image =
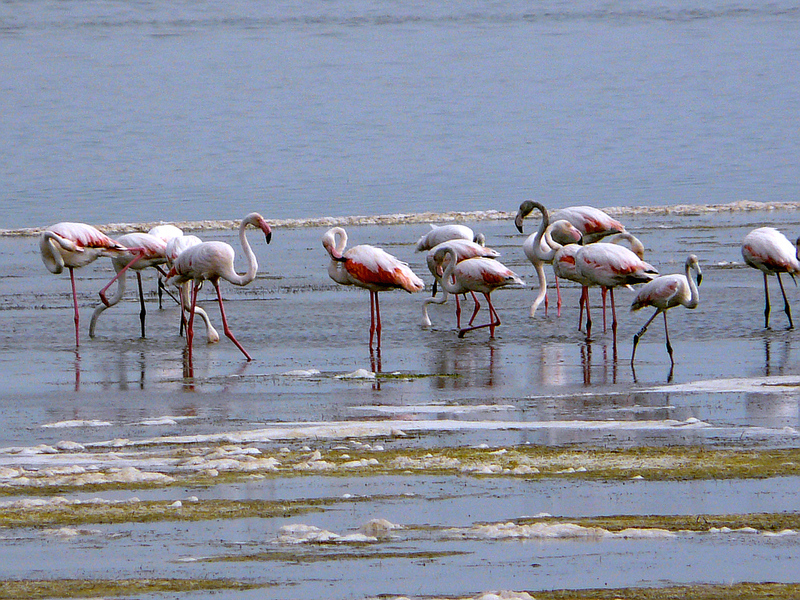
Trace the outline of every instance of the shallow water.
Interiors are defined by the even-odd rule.
[[[156,308],[154,276],[148,274],[148,337],[141,340],[135,295],[103,314],[95,337],[74,348],[68,276],[51,276],[39,262],[35,236],[0,236],[0,267],[10,271],[0,301],[5,327],[0,338],[0,368],[9,375],[0,396],[0,467],[44,470],[72,464],[158,469],[160,449],[222,440],[246,448],[352,447],[360,441],[389,449],[487,445],[491,449],[528,444],[598,446],[702,445],[709,447],[797,447],[799,440],[797,333],[789,329],[773,288],[773,330],[763,330],[763,288],[760,274],[741,263],[739,240],[755,225],[779,225],[785,232],[800,230],[800,213],[792,210],[715,212],[699,210],[694,215],[652,214],[620,216],[647,247],[647,259],[663,272],[678,272],[688,251],[698,253],[704,274],[699,308],[671,310],[670,329],[677,361],[671,377],[662,331],[655,323],[639,345],[635,376],[629,364],[632,336],[649,315],[628,312],[632,292],[618,291],[620,329],[615,353],[611,332],[603,333],[599,311],[592,341],[576,329],[578,288],[566,284],[561,318],[554,315],[554,291],[548,314],[527,315],[534,293],[529,289],[502,290],[493,295],[503,323],[492,341],[485,329],[456,337],[452,303],[432,309],[433,329],[421,328],[421,304],[426,294],[382,293],[383,345],[379,355],[368,350],[367,292],[339,288],[328,279],[320,227],[275,227],[271,246],[250,234],[261,268],[259,278],[246,288],[223,287],[231,326],[255,359],[249,364],[227,339],[208,346],[199,332],[190,373],[174,307]],[[230,577],[275,582],[257,597],[366,597],[380,594],[469,595],[492,589],[541,589],[746,581],[795,581],[799,536],[767,537],[760,534],[682,534],[670,539],[552,539],[500,540],[453,536],[445,531],[546,513],[567,517],[619,514],[725,514],[793,511],[798,479],[679,482],[603,482],[461,477],[352,477],[285,478],[189,489],[138,490],[81,494],[80,498],[184,500],[189,497],[243,499],[318,498],[340,499],[323,511],[294,518],[93,526],[71,531],[13,530],[0,549],[8,577]],[[376,517],[404,526],[387,540],[366,546],[302,544],[285,546],[278,541],[283,524],[305,524],[346,536]],[[352,243],[378,243],[406,261],[429,282],[422,255],[412,250],[426,224],[348,226]],[[470,222],[529,284],[536,283],[510,218]],[[97,290],[113,272],[106,262],[79,270],[78,284],[84,332]],[[48,547],[70,548],[69,561],[44,558],[33,567],[23,558]],[[48,451],[66,440],[93,449],[87,455]],[[233,231],[200,231],[200,236],[236,242]],[[215,325],[220,320],[211,290],[202,297]],[[358,369],[395,375],[376,379],[358,374]],[[88,566],[104,555],[102,570]],[[296,560],[286,562],[283,551],[295,552]],[[117,449],[104,457],[106,443]]]

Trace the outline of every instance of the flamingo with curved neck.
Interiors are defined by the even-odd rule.
[[[259,213],[250,213],[242,221],[239,227],[239,239],[248,264],[244,274],[237,273],[234,267],[235,251],[229,244],[218,241],[205,242],[189,247],[178,255],[169,274],[170,278],[168,282],[178,286],[189,281],[193,281],[190,316],[187,328],[187,342],[190,362],[192,355],[193,323],[196,307],[197,293],[204,280],[210,280],[216,289],[225,334],[240,350],[249,362],[252,358],[234,336],[228,325],[218,280],[223,279],[237,286],[247,285],[254,280],[258,269],[257,259],[246,237],[245,229],[251,225],[261,229],[264,233],[267,244],[271,242],[271,228]]]
[[[673,351],[669,338],[666,311],[673,307],[682,305],[689,309],[695,309],[699,303],[699,292],[698,287],[702,281],[702,273],[696,256],[692,254],[687,257],[685,264],[685,275],[677,274],[661,276],[642,286],[632,304],[631,309],[635,311],[648,306],[652,306],[656,308],[655,312],[634,337],[631,362],[633,368],[636,350],[639,341],[651,323],[660,313],[664,313],[664,321],[667,351],[670,357],[671,365],[674,366]],[[693,270],[696,275],[696,282],[689,274]]]

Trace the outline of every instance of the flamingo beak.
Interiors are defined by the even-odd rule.
[[[701,272],[698,272],[697,275],[697,285],[699,286],[701,284],[703,277]]]
[[[268,244],[270,243],[272,238],[272,234],[270,226],[265,222],[264,221],[261,225],[261,229],[265,234],[266,243]]]
[[[514,222],[517,229],[520,233],[524,233],[523,228],[523,221],[524,217],[523,217],[522,213],[517,213],[516,217]]]

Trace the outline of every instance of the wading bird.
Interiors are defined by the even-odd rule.
[[[632,251],[622,246],[612,243],[601,243],[587,245],[578,250],[575,256],[575,264],[577,272],[585,279],[602,288],[603,292],[603,311],[605,316],[605,291],[610,290],[612,313],[612,332],[616,343],[617,321],[616,317],[614,291],[616,287],[645,283],[655,278],[658,272],[654,267],[640,258]],[[587,302],[587,340],[591,335],[591,323]]]
[[[126,268],[128,267],[136,272],[139,293],[141,337],[145,338],[145,327],[146,311],[142,283],[141,274],[144,269],[161,265],[166,263],[166,244],[162,238],[146,233],[134,232],[118,237],[117,242],[127,247],[136,247],[142,249],[136,257],[121,255],[112,258],[112,265],[116,272],[117,289],[115,294],[110,298],[104,298],[108,285],[100,292],[103,302],[96,307],[92,316],[89,329],[89,336],[94,338],[97,320],[106,309],[119,303],[123,297],[126,287]]]
[[[500,252],[465,239],[455,239],[439,244],[428,251],[426,258],[427,265],[434,278],[433,291],[433,297],[426,299],[423,303],[423,326],[429,328],[432,324],[429,317],[427,308],[428,304],[436,304],[441,305],[445,303],[449,294],[446,289],[442,288],[442,293],[436,297],[436,291],[440,278],[438,266],[434,259],[436,253],[439,248],[446,244],[455,250],[459,261],[475,257],[494,258],[500,257]],[[461,311],[459,298],[457,294],[455,298],[456,307],[457,327],[461,329],[460,320]],[[479,305],[473,291],[472,295],[475,302],[475,310],[473,314],[473,320],[479,309]]]
[[[475,234],[472,229],[467,226],[458,224],[450,224],[439,226],[431,224],[431,230],[420,238],[416,245],[416,251],[424,251],[429,250],[443,242],[456,239],[463,239],[483,245],[485,241],[483,234]]]
[[[496,260],[482,257],[466,259],[458,262],[456,250],[444,243],[435,253],[434,260],[440,271],[441,286],[451,294],[462,294],[468,292],[478,292],[483,294],[487,301],[489,309],[489,322],[482,325],[471,325],[458,331],[458,337],[463,337],[466,332],[481,328],[488,327],[490,331],[490,337],[494,338],[494,330],[501,322],[491,300],[491,293],[497,289],[513,285],[524,286],[524,282],[512,271]]]
[[[177,237],[181,237],[184,235],[183,230],[172,224],[160,224],[150,229],[147,233],[162,239],[166,244]],[[162,277],[163,273],[159,272],[157,279],[159,309],[163,308],[162,304],[164,287]]]
[[[769,328],[770,304],[768,284],[768,275],[776,275],[784,301],[784,310],[789,320],[789,329],[793,328],[791,310],[780,275],[787,272],[794,280],[794,275],[800,273],[800,264],[798,260],[796,247],[780,232],[776,229],[771,227],[762,227],[749,232],[744,238],[741,250],[746,264],[763,272],[765,299],[765,328]]]
[[[369,290],[371,316],[369,349],[373,350],[373,339],[377,331],[377,342],[376,347],[380,349],[382,328],[379,305],[378,293],[395,289],[402,289],[410,293],[421,291],[424,287],[423,281],[413,273],[407,264],[381,249],[370,245],[359,245],[345,251],[348,239],[346,231],[340,227],[335,227],[328,230],[322,237],[322,245],[331,257],[328,269],[329,276],[336,282],[343,285],[353,285]]]
[[[177,256],[170,271],[168,283],[179,286],[187,282],[193,282],[190,313],[186,336],[190,362],[192,357],[193,323],[196,308],[197,294],[204,280],[211,281],[216,290],[225,335],[239,348],[249,362],[252,358],[234,336],[228,325],[218,280],[223,279],[237,286],[247,285],[254,280],[258,269],[257,259],[251,248],[244,229],[251,224],[264,232],[267,244],[271,241],[271,228],[259,213],[250,213],[242,221],[239,227],[239,239],[246,258],[248,267],[245,273],[241,275],[234,270],[235,251],[229,244],[219,241],[203,242],[187,248]]]
[[[74,269],[82,267],[101,257],[117,257],[122,256],[129,257],[135,250],[129,249],[102,233],[94,227],[82,223],[62,222],[49,227],[41,233],[39,241],[41,256],[44,264],[49,271],[54,274],[60,274],[66,266],[69,269],[74,307],[75,336],[76,346],[79,346],[79,313],[74,275]]]
[[[656,311],[633,338],[633,346],[631,358],[631,366],[633,367],[636,350],[640,339],[651,323],[660,313],[664,313],[664,322],[666,342],[666,346],[672,366],[674,365],[673,352],[669,337],[666,311],[673,307],[682,305],[689,309],[697,308],[699,301],[698,287],[702,280],[702,273],[696,256],[692,253],[685,261],[685,275],[679,274],[666,275],[658,277],[640,288],[631,306],[631,310],[635,311],[648,306],[656,307]],[[693,269],[696,275],[696,284],[690,273]]]

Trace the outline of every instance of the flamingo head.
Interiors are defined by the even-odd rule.
[[[526,200],[521,203],[518,211],[515,217],[514,223],[519,232],[523,234],[523,222],[525,217],[535,209],[539,209],[543,216],[547,218],[547,212],[544,206],[537,202]]]
[[[249,214],[243,219],[242,226],[252,225],[260,229],[264,232],[267,244],[271,242],[272,233],[269,225],[259,213],[254,212]]]
[[[583,235],[576,227],[566,220],[558,220],[550,225],[552,238],[562,245],[577,244],[583,244]]]

